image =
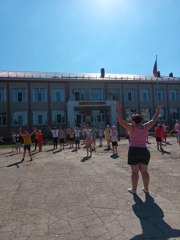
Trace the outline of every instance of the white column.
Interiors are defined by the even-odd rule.
[[[68,103],[67,101],[67,121],[68,125],[73,126],[74,126],[74,102],[73,101],[69,101]]]
[[[117,127],[117,120],[116,105],[116,101],[106,101],[106,106],[109,106],[110,108],[110,115],[111,125],[116,125]]]

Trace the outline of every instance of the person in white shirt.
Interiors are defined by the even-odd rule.
[[[56,127],[56,125],[53,129],[49,128],[49,130],[50,130],[52,134],[53,140],[54,149],[58,149],[57,148],[58,143],[59,131]]]

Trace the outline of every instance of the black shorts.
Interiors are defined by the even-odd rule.
[[[79,144],[80,142],[80,137],[75,137],[75,144]]]
[[[53,142],[56,143],[57,143],[58,139],[58,137],[53,137]]]
[[[112,146],[118,146],[118,143],[116,142],[112,142]]]
[[[62,144],[60,143],[65,143],[65,140],[63,139],[59,139],[59,143]]]
[[[28,144],[29,145],[25,144],[24,147],[25,152],[26,150],[30,151],[31,149],[30,145]]]
[[[148,164],[150,160],[150,154],[149,150],[145,147],[129,147],[128,156],[128,165],[132,165],[143,164],[148,165]]]
[[[156,137],[156,142],[162,142],[162,141],[161,137]]]

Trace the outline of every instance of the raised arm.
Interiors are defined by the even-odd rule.
[[[22,136],[23,136],[22,132],[22,128],[20,126],[19,131],[19,135]]]
[[[152,119],[143,125],[145,125],[145,126],[148,130],[152,128],[156,122],[160,113],[161,109],[161,105],[160,104],[157,108],[155,113]]]
[[[122,113],[122,107],[120,103],[118,102],[116,103],[117,115],[119,124],[129,132],[131,131],[133,127],[132,124],[127,122],[128,121],[123,120]]]
[[[36,133],[36,130],[38,129],[34,128],[33,127],[33,131],[30,133],[30,137],[31,136]]]

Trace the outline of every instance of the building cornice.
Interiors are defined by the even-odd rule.
[[[40,80],[50,81],[48,80],[57,81],[58,83],[59,80],[68,81],[83,81],[103,81],[144,81],[157,82],[155,81],[164,82],[179,82],[180,78],[176,77],[163,76],[158,78],[154,77],[151,75],[147,75],[127,74],[108,74],[106,73],[105,77],[101,78],[99,73],[86,73],[74,74],[60,73],[54,72],[56,73],[50,72],[29,72],[9,71],[0,71],[0,80],[5,79],[20,80],[24,80],[28,81],[37,80],[42,81]]]

